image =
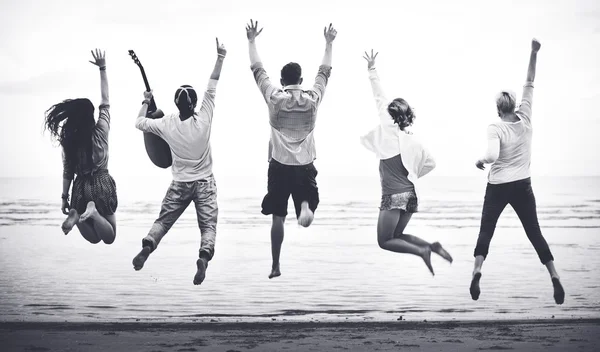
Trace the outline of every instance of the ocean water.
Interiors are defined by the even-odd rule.
[[[158,214],[161,201],[170,181],[168,177],[148,179],[117,178],[119,199],[117,239],[113,245],[89,244],[74,230],[65,237],[59,228],[64,217],[60,211],[60,178],[0,179],[0,321],[149,321],[394,320],[402,316],[404,320],[515,319],[600,317],[600,177],[561,178],[539,177],[533,179],[542,230],[554,254],[556,265],[567,293],[565,305],[554,305],[550,279],[528,240],[514,212],[508,206],[499,221],[488,258],[484,264],[480,300],[472,302],[468,290],[485,186],[485,178],[431,176],[423,179],[420,212],[414,215],[405,231],[429,241],[440,241],[455,259],[451,265],[434,255],[435,276],[431,276],[420,258],[384,251],[377,246],[376,235],[379,191],[377,178],[353,177],[319,179],[321,202],[313,224],[309,229],[300,228],[290,216],[287,221],[281,261],[282,276],[272,280],[267,279],[270,269],[270,218],[260,214],[260,204],[266,188],[266,179],[243,177],[217,178],[220,211],[215,256],[209,266],[205,282],[200,287],[192,284],[200,237],[193,206],[186,211],[139,272],[133,270],[131,261],[140,249],[142,239]]]

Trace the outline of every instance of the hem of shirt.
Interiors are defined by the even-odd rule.
[[[192,182],[197,181],[202,179],[206,179],[212,177],[214,177],[212,172],[211,172],[207,174],[197,175],[195,175],[195,176],[188,179],[187,177],[185,178],[174,177],[176,176],[174,174],[172,178],[174,180],[172,181],[181,182]]]
[[[269,163],[272,159],[273,160],[283,165],[292,166],[304,166],[312,164],[317,159],[315,158],[311,161],[304,163],[293,163],[283,162],[273,157],[272,156],[269,160]]]
[[[489,184],[498,185],[524,180],[532,177],[531,176],[529,173],[529,175],[522,177],[524,176],[514,177],[516,178],[511,178],[507,180],[497,181],[499,180],[493,180],[493,181],[488,178],[488,182]]]

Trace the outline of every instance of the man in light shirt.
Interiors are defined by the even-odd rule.
[[[554,299],[557,304],[563,304],[565,293],[554,265],[554,258],[546,241],[542,235],[538,221],[535,197],[531,184],[530,172],[532,133],[532,101],[537,55],[541,45],[537,40],[533,39],[526,81],[524,86],[521,106],[516,110],[516,98],[513,92],[504,91],[499,94],[496,100],[497,110],[501,120],[488,126],[488,146],[486,155],[475,163],[479,169],[484,170],[484,164],[492,164],[489,174],[482,214],[480,230],[476,247],[474,251],[475,261],[470,291],[473,300],[478,300],[480,292],[481,267],[488,254],[490,243],[498,220],[506,205],[511,205],[521,221],[527,236],[534,247],[542,264],[547,267],[554,289]]]
[[[175,93],[175,102],[180,112],[156,119],[145,118],[152,92],[144,92],[145,99],[135,124],[138,129],[156,134],[166,141],[170,146],[173,160],[172,169],[173,180],[162,203],[159,216],[142,242],[142,250],[133,260],[134,270],[141,270],[145,262],[166,234],[192,201],[195,205],[198,223],[201,233],[201,240],[197,270],[193,282],[197,286],[203,282],[208,262],[212,259],[214,252],[218,212],[216,183],[212,171],[212,161],[210,143],[210,138],[216,88],[226,53],[225,47],[217,41],[217,59],[200,107],[196,109],[198,97],[192,86],[182,85]]]
[[[281,276],[279,259],[284,235],[284,222],[287,215],[288,201],[291,194],[293,199],[296,215],[299,224],[304,227],[310,226],[320,200],[316,181],[317,171],[313,163],[316,158],[314,131],[318,108],[323,98],[331,70],[332,54],[332,43],[337,33],[331,24],[323,30],[326,43],[325,53],[314,84],[311,90],[305,90],[301,87],[302,81],[300,65],[292,62],[284,66],[281,72],[281,88],[272,84],[263,66],[258,54],[255,39],[263,31],[258,29],[258,23],[251,20],[250,24],[246,27],[251,65],[251,69],[259,89],[268,105],[271,130],[269,145],[268,191],[262,202],[262,214],[273,216],[271,232],[272,268],[269,278]]]

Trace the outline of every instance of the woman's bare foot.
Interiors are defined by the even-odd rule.
[[[478,299],[480,295],[480,289],[479,282],[482,276],[481,272],[475,272],[473,275],[470,287],[470,293],[473,300],[478,300]]]
[[[446,260],[451,263],[453,262],[453,259],[451,255],[443,248],[439,242],[435,242],[430,245],[432,252],[433,252],[439,255]]]
[[[564,289],[558,277],[553,277],[552,280],[554,291],[554,295],[555,303],[560,305],[564,303],[565,293]]]
[[[80,217],[75,209],[71,209],[67,217],[61,226],[62,230],[66,236],[72,229],[79,220]]]
[[[84,222],[88,220],[89,219],[93,219],[97,216],[99,216],[99,214],[97,210],[93,201],[89,201],[87,205],[85,212],[81,215],[79,221]]]
[[[434,270],[431,263],[431,252],[432,254],[431,248],[427,247],[426,247],[422,255],[422,257],[425,263],[433,276],[434,274]]]
[[[304,201],[301,205],[301,212],[299,217],[298,218],[298,224],[304,227],[309,227],[312,222],[314,219],[314,214],[310,208],[309,207],[308,202]]]
[[[151,248],[147,246],[144,246],[140,252],[135,256],[132,262],[134,267],[134,270],[138,271],[142,269],[146,260],[147,260],[151,252]]]
[[[207,267],[208,263],[205,259],[199,258],[196,263],[197,265],[197,271],[194,277],[193,281],[194,285],[199,285],[204,281]]]

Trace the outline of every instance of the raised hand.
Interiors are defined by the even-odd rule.
[[[88,61],[91,63],[101,68],[106,67],[106,65],[105,52],[100,51],[99,49],[95,49],[95,53],[94,50],[91,50],[92,56],[93,54],[94,61]]]
[[[327,27],[324,28],[324,34],[326,41],[327,44],[331,44],[334,40],[337,34],[337,32],[333,27],[331,23],[330,22],[329,28]]]
[[[251,18],[251,20],[250,24],[246,26],[247,37],[250,42],[254,41],[258,35],[262,32],[263,28],[262,27],[259,31],[258,28],[258,21],[254,22]]]
[[[150,100],[154,97],[153,96],[152,90],[150,91],[144,91],[143,96],[144,94],[144,99],[146,100]]]
[[[368,63],[368,69],[370,69],[374,67],[375,65],[375,61],[376,57],[378,54],[378,52],[374,54],[373,53],[373,49],[372,48],[371,53],[370,57],[369,55],[365,50],[365,54],[363,57]]]
[[[227,51],[225,48],[224,44],[220,44],[218,38],[216,38],[216,44],[218,57],[219,56],[225,57],[227,52]]]
[[[533,38],[532,41],[532,51],[537,53],[540,49],[541,48],[541,44],[537,39]]]

